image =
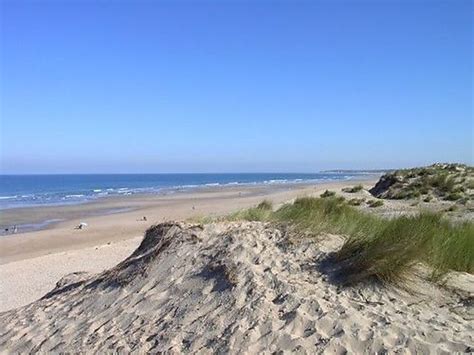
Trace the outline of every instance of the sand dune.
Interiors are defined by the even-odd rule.
[[[395,352],[447,353],[472,351],[474,347],[472,310],[468,302],[471,297],[426,283],[419,288],[425,292],[415,295],[393,289],[372,286],[343,288],[329,282],[329,278],[317,265],[327,254],[340,246],[342,238],[328,235],[319,244],[309,240],[293,240],[285,232],[263,223],[240,222],[212,224],[204,226],[179,223],[163,223],[149,230],[139,247],[126,259],[115,267],[97,275],[78,273],[63,278],[54,289],[40,300],[22,308],[0,314],[0,350],[12,352],[69,352],[140,351],[245,353],[292,351],[300,353]],[[464,287],[473,281],[472,276],[463,274],[456,278]]]
[[[12,220],[26,218],[27,214],[56,217],[58,212],[69,216],[65,221],[45,230],[0,237],[0,312],[23,306],[38,299],[53,288],[58,279],[70,273],[80,270],[95,273],[111,268],[131,254],[138,246],[146,229],[152,225],[167,220],[181,220],[194,217],[223,215],[256,205],[264,199],[270,200],[277,206],[296,197],[314,193],[319,194],[326,189],[339,189],[347,185],[347,181],[340,181],[308,186],[267,187],[225,188],[175,194],[171,196],[128,196],[118,199],[112,199],[76,206],[42,207],[30,209],[10,211],[9,216],[2,212],[1,216]],[[90,209],[124,208],[128,206],[135,210],[117,214],[99,215],[85,219],[89,224],[85,230],[75,230],[74,227],[82,220],[78,217]],[[374,181],[364,180],[367,187],[373,186]],[[147,222],[139,221],[145,214],[148,218]]]

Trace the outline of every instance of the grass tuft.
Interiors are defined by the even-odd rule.
[[[326,190],[326,191],[319,196],[322,198],[326,198],[335,196],[336,193],[333,191]]]
[[[271,210],[273,209],[273,205],[271,201],[267,200],[265,200],[258,204],[256,208],[262,210]]]
[[[360,206],[361,204],[365,202],[365,198],[352,198],[354,199],[350,199],[347,203],[352,206]]]
[[[453,226],[443,219],[439,214],[427,213],[412,217],[400,217],[387,221],[383,226],[377,225],[369,227],[362,233],[351,235],[336,256],[337,261],[346,263],[348,282],[354,282],[373,277],[385,282],[401,282],[414,265],[419,262],[424,262],[430,265],[433,271],[432,276],[438,278],[449,270],[474,272],[474,241],[472,237],[474,230],[472,224]]]
[[[382,206],[385,203],[381,200],[369,200],[371,201],[367,201],[367,205],[372,208],[374,208]]]
[[[272,210],[273,206],[271,202],[267,200],[265,200],[255,207],[239,211],[228,216],[224,219],[231,221],[239,220],[254,221],[264,221],[269,219],[273,211]]]
[[[354,187],[343,188],[342,191],[348,193],[355,193],[363,190],[363,186],[359,184],[360,185],[352,186]]]
[[[453,192],[449,194],[445,197],[445,200],[452,201],[454,201],[459,200],[463,198],[463,195],[457,192]]]
[[[374,278],[384,282],[403,282],[415,264],[422,262],[432,267],[432,277],[437,280],[448,271],[453,270],[474,273],[474,224],[470,222],[453,224],[443,218],[441,214],[424,212],[414,216],[404,216],[386,219],[355,209],[342,199],[334,197],[319,198],[306,197],[297,199],[293,204],[287,204],[274,212],[265,204],[234,214],[232,219],[267,221],[290,224],[298,230],[315,235],[330,233],[346,236],[346,240],[342,248],[336,253],[334,258],[341,267],[346,283],[353,283]]]

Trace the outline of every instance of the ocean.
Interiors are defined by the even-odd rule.
[[[326,181],[347,180],[362,174],[346,172],[342,173],[302,173],[248,173],[204,174],[93,174],[61,175],[0,175],[0,210],[22,207],[75,204],[82,203],[108,196],[114,196],[140,194],[158,194],[209,187],[248,185],[277,185],[314,183]]]

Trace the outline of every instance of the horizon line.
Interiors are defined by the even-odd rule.
[[[285,172],[280,171],[272,172],[265,171],[259,172],[249,172],[245,171],[241,172],[148,172],[144,173],[132,172],[121,172],[99,173],[88,172],[74,173],[0,173],[0,176],[25,176],[50,175],[48,176],[57,175],[179,175],[198,175],[213,174],[217,175],[219,174],[223,175],[240,174],[315,174],[326,173],[349,172],[380,172],[392,170],[397,170],[394,168],[387,168],[385,169],[333,169],[323,170],[311,172],[297,172],[299,171]]]

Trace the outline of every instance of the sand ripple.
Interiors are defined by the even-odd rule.
[[[413,295],[392,289],[371,287],[342,288],[328,281],[329,277],[318,270],[317,264],[329,252],[339,247],[342,238],[329,235],[321,244],[305,240],[294,242],[279,230],[265,223],[240,223],[212,224],[205,227],[179,223],[166,223],[149,230],[139,248],[128,258],[114,268],[97,275],[76,273],[60,280],[56,288],[40,300],[22,308],[0,314],[0,350],[8,352],[128,352],[132,351],[147,352],[250,353],[284,351],[302,353],[350,353],[401,352],[441,353],[473,351],[473,323],[468,304],[462,304],[460,296],[430,286],[430,297]]]

